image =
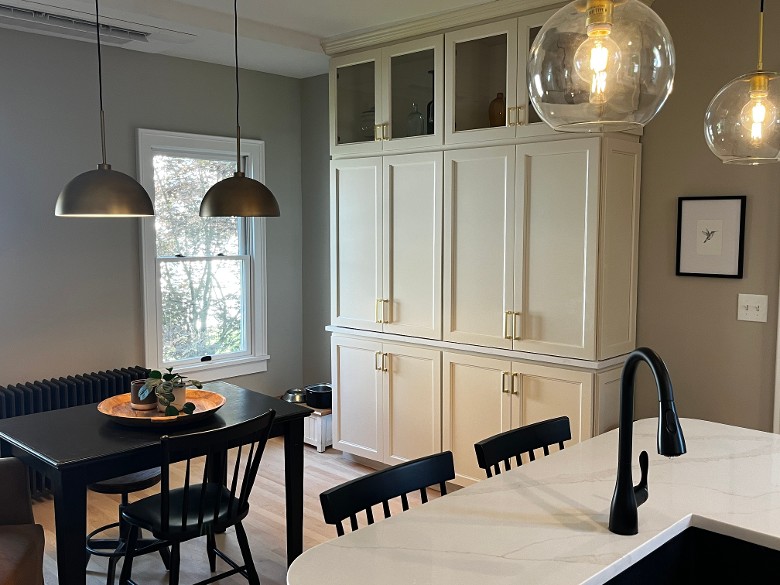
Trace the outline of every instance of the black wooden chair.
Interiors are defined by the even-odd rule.
[[[364,510],[368,524],[374,524],[372,506],[382,504],[385,519],[391,516],[389,501],[400,496],[403,511],[409,510],[408,494],[419,490],[422,502],[427,503],[428,499],[427,488],[438,484],[442,495],[447,493],[446,482],[455,478],[453,459],[451,451],[445,452],[413,460],[371,473],[322,492],[320,498],[325,522],[336,526],[338,536],[343,536],[345,532],[342,522],[349,518],[352,531],[358,529],[358,513]]]
[[[216,570],[216,556],[225,561],[232,568],[219,575],[213,575],[195,585],[202,585],[237,573],[243,576],[253,585],[259,585],[260,581],[252,559],[246,532],[242,524],[249,511],[248,499],[253,486],[275,414],[273,410],[236,426],[175,436],[161,437],[162,461],[161,493],[130,503],[124,510],[122,516],[130,526],[126,555],[120,577],[120,585],[133,583],[130,579],[134,557],[157,550],[163,546],[170,546],[169,585],[177,585],[179,580],[180,543],[206,535],[207,552],[212,575]],[[244,562],[240,565],[217,548],[215,534],[223,531],[233,525]],[[181,487],[171,487],[170,464],[183,460],[183,481]],[[139,529],[149,530],[160,543],[139,548],[137,544]],[[192,467],[192,460],[206,456],[202,479],[198,480]],[[228,464],[227,449],[236,449],[233,466]]]
[[[564,449],[564,442],[571,439],[570,421],[568,417],[563,416],[530,424],[492,436],[474,444],[479,467],[485,470],[488,478],[501,473],[500,463],[504,462],[504,471],[511,469],[511,459],[514,458],[518,467],[523,464],[522,455],[526,453],[529,461],[535,461],[535,451],[541,449],[545,457],[550,454],[549,447],[557,444],[559,449]]]
[[[94,555],[108,558],[107,577],[107,585],[114,585],[117,561],[125,554],[129,527],[122,517],[122,513],[129,503],[129,494],[151,487],[159,483],[161,478],[161,468],[154,468],[90,484],[87,488],[97,493],[116,495],[120,495],[121,500],[118,511],[118,521],[98,528],[88,534],[86,547],[88,564],[90,556]],[[169,567],[169,550],[164,547],[158,550],[167,570]],[[137,546],[146,546],[156,543],[151,539],[139,539]],[[111,530],[116,530],[116,536],[108,537]]]

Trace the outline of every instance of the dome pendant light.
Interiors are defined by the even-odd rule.
[[[675,67],[675,55],[671,35],[658,15],[639,0],[575,0],[559,10],[546,22],[533,42],[528,59],[527,76],[530,100],[540,117],[555,130],[573,132],[601,132],[639,129],[650,121],[662,107],[672,90]]]
[[[135,179],[121,172],[112,170],[106,161],[105,120],[103,105],[102,82],[102,65],[98,0],[95,0],[95,22],[97,42],[102,160],[97,169],[82,173],[67,183],[57,199],[55,210],[55,216],[86,217],[137,217],[154,215],[153,205],[147,192]]]
[[[278,203],[271,191],[261,182],[245,176],[242,170],[240,142],[239,105],[238,29],[237,0],[234,0],[234,38],[235,60],[236,104],[236,142],[237,170],[234,175],[215,184],[206,193],[201,203],[200,210],[200,217],[278,217],[280,213]]]
[[[763,70],[763,0],[761,0],[759,17],[758,62],[756,71],[745,74],[731,81],[718,92],[707,107],[704,123],[705,138],[711,151],[725,163],[751,165],[778,162],[780,154],[780,74]]]

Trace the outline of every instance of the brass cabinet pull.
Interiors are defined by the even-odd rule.
[[[380,313],[381,309],[379,304],[383,301],[380,299],[376,299],[375,302],[375,322],[378,323],[382,323],[382,317]]]
[[[381,141],[382,139],[381,135],[379,131],[379,130],[381,126],[380,124],[375,124],[374,127],[374,141]]]
[[[516,125],[516,121],[513,121],[512,116],[513,111],[517,108],[513,106],[508,108],[507,119],[507,126],[512,126]]]
[[[518,319],[522,319],[522,313],[518,312],[512,312],[512,340],[522,340],[522,320],[520,320],[518,325]]]
[[[518,391],[517,386],[519,386],[520,382],[518,373],[512,373],[511,395],[512,394],[518,394]]]
[[[503,326],[503,335],[504,339],[513,339],[514,332],[510,333],[510,328],[508,324],[508,321],[511,315],[513,324],[512,329],[514,326],[514,319],[512,311],[505,311],[504,315]]]
[[[517,107],[516,108],[517,112],[516,121],[516,125],[520,126],[525,125],[525,119],[524,115],[525,111],[525,106],[519,106]]]
[[[382,316],[382,323],[391,323],[391,314],[390,309],[391,307],[389,299],[382,299],[381,304],[382,302],[382,308],[381,312]],[[385,314],[385,305],[387,305],[387,314]]]
[[[502,393],[510,393],[510,389],[508,384],[505,382],[507,382],[507,378],[511,376],[510,372],[504,371],[501,374],[501,389]]]
[[[387,372],[388,370],[387,364],[388,360],[388,355],[390,355],[386,353],[382,353],[382,364],[381,368],[383,372]]]
[[[384,354],[380,352],[375,352],[375,370],[380,371],[382,371],[382,364],[379,360],[379,356]],[[383,362],[383,357],[382,360]]]
[[[383,123],[382,126],[382,140],[389,140],[389,123]]]

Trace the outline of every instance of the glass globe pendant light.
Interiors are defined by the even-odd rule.
[[[58,197],[55,209],[55,216],[84,217],[138,217],[154,215],[153,205],[147,192],[135,179],[123,173],[113,170],[106,160],[105,119],[103,105],[102,82],[102,65],[98,0],[95,0],[95,24],[97,41],[101,140],[102,154],[102,162],[96,169],[82,173],[67,183]]]
[[[675,68],[675,53],[669,30],[653,10],[637,0],[575,0],[557,11],[544,25],[532,44],[527,65],[527,78],[531,102],[541,118],[555,130],[574,132],[594,132],[623,131],[641,128],[657,114],[672,91]]]
[[[240,148],[239,101],[238,31],[237,0],[234,0],[234,41],[235,63],[236,103],[236,143],[237,169],[233,177],[226,178],[212,186],[205,195],[201,203],[199,216],[204,217],[278,217],[280,213],[278,203],[272,192],[261,182],[246,176],[242,170],[242,160]]]
[[[761,0],[759,18],[758,61],[757,70],[738,77],[730,82],[717,93],[708,106],[704,122],[705,139],[711,151],[725,163],[752,165],[777,162],[780,155],[780,74],[763,70],[763,0]]]

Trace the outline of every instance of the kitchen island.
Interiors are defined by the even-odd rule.
[[[690,525],[707,528],[780,550],[780,435],[692,419],[680,419],[689,451],[684,456],[669,460],[656,453],[656,419],[645,419],[634,423],[634,484],[639,481],[638,453],[644,449],[650,454],[649,499],[639,509],[639,534],[621,537],[608,531],[609,508],[615,482],[618,434],[616,429],[511,471],[454,492],[416,508],[308,550],[290,566],[287,585],[362,585],[366,584],[495,585],[526,583],[536,585],[601,585]]]

